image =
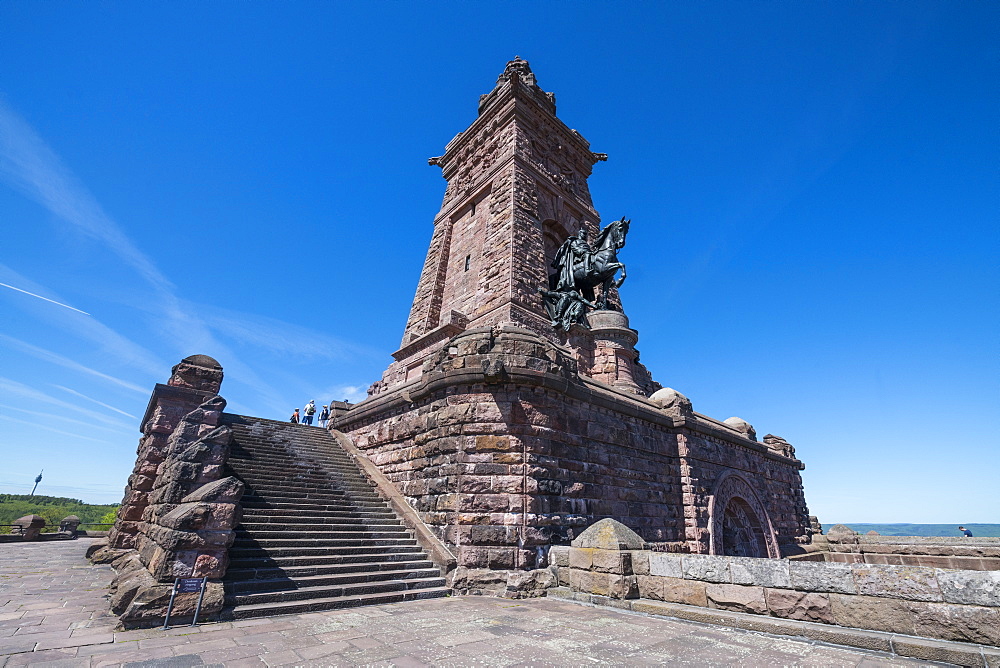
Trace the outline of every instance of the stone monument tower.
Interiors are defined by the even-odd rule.
[[[406,498],[422,519],[453,551],[461,568],[520,572],[545,567],[549,546],[569,540],[600,518],[617,519],[666,551],[778,557],[808,539],[809,521],[799,471],[803,466],[788,443],[770,434],[760,443],[752,426],[738,417],[720,421],[695,412],[686,396],[655,383],[634,350],[639,335],[629,327],[617,290],[626,273],[614,254],[623,247],[630,222],[623,219],[602,227],[586,184],[594,164],[607,158],[557,118],[554,94],[543,91],[526,61],[516,58],[508,63],[491,91],[480,98],[477,119],[429,163],[442,167],[447,187],[399,350],[380,381],[372,385],[366,400],[337,415],[330,425],[353,441]],[[594,266],[608,269],[596,291],[582,279]]]
[[[610,309],[591,318],[592,333],[579,326],[562,336],[553,330],[538,289],[548,285],[552,262],[562,243],[571,235],[583,229],[591,239],[598,237],[600,218],[592,203],[587,180],[595,163],[607,159],[606,154],[592,152],[586,139],[556,117],[555,95],[541,90],[527,61],[515,57],[498,78],[494,89],[480,98],[477,120],[448,144],[444,155],[430,159],[430,164],[440,166],[448,183],[399,350],[381,382],[372,389],[376,392],[419,376],[424,360],[458,331],[504,323],[518,325],[573,349],[583,373],[648,395],[656,389],[633,347],[638,337],[621,311],[616,287],[611,289],[608,301]]]

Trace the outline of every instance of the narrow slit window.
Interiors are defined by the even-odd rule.
[[[464,269],[466,272],[469,271],[471,264],[471,255],[467,255],[465,259]]]

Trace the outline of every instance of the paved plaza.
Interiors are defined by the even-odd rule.
[[[107,588],[112,576],[111,567],[90,565],[83,556],[92,539],[72,541],[0,545],[0,668],[25,665],[68,666],[278,666],[377,665],[381,666],[648,665],[911,666],[926,663],[774,636],[627,613],[548,599],[518,601],[480,597],[455,597],[308,614],[181,627],[115,632],[116,619],[108,611]]]

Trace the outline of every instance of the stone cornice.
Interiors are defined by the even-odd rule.
[[[800,470],[804,468],[802,462],[776,453],[766,446],[741,436],[729,430],[713,426],[711,418],[698,415],[688,417],[673,417],[662,412],[654,402],[642,396],[624,393],[609,385],[583,376],[572,378],[525,368],[507,367],[501,383],[545,388],[562,393],[574,399],[624,415],[652,423],[677,433],[682,429],[723,440],[730,445],[750,450],[781,464],[794,466]],[[444,389],[464,385],[501,384],[488,382],[481,367],[427,372],[419,378],[357,404],[348,412],[333,423],[337,429],[350,430],[350,425],[368,420],[374,420],[384,413],[408,407],[427,396]]]

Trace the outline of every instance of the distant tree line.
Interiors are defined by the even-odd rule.
[[[60,523],[66,516],[75,515],[80,518],[83,524],[94,523],[110,523],[114,521],[119,504],[88,504],[79,499],[38,495],[33,496],[12,494],[0,494],[0,525],[9,525],[17,519],[26,515],[36,514],[46,519],[46,532],[57,531]],[[10,526],[0,526],[0,533],[10,533]],[[81,526],[81,529],[105,529],[109,527],[93,527]]]

